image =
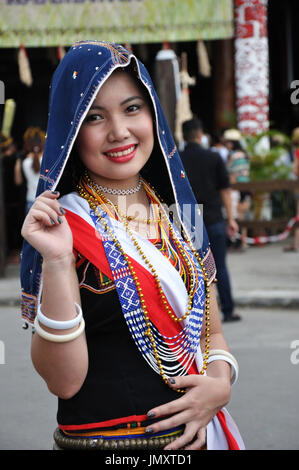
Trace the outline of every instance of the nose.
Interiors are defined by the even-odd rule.
[[[127,120],[122,117],[114,116],[114,117],[110,119],[110,124],[107,138],[109,142],[121,142],[129,137],[130,137],[130,133],[127,123],[128,125]]]

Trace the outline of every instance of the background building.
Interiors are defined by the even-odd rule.
[[[260,23],[260,32],[263,28],[263,44],[268,50],[268,56],[264,54],[257,72],[266,77],[268,106],[268,118],[271,126],[288,133],[299,124],[299,106],[290,99],[299,75],[299,65],[297,60],[296,19],[299,8],[297,0],[287,0],[280,2],[273,0],[163,0],[144,0],[84,1],[79,3],[68,0],[57,3],[50,0],[37,1],[21,0],[1,0],[0,37],[0,79],[5,83],[5,97],[16,100],[16,111],[12,130],[12,134],[21,146],[23,133],[28,126],[35,125],[46,129],[50,79],[61,57],[61,46],[66,50],[75,41],[84,39],[111,40],[122,43],[128,43],[149,69],[159,90],[156,69],[158,52],[168,47],[175,52],[180,68],[182,53],[186,52],[189,77],[195,78],[195,83],[189,86],[189,99],[192,112],[201,117],[208,133],[214,134],[224,127],[238,125],[239,114],[238,81],[241,77],[240,68],[236,67],[235,54],[240,33],[237,22],[237,11],[242,8],[250,11],[242,25],[242,34]],[[19,58],[21,44],[25,46],[24,50],[29,62],[32,81],[30,87],[22,82],[20,77]],[[207,56],[198,53],[199,39]],[[0,105],[0,123],[4,107]]]

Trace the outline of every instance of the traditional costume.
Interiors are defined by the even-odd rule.
[[[51,87],[49,120],[37,196],[46,190],[59,190],[62,196],[59,201],[64,208],[72,233],[89,356],[89,370],[85,381],[78,393],[69,400],[58,399],[58,429],[54,435],[57,445],[63,448],[94,448],[105,449],[162,448],[183,432],[182,427],[154,434],[147,438],[145,428],[152,420],[145,414],[149,409],[177,398],[184,390],[178,392],[167,387],[167,378],[179,375],[205,373],[209,355],[209,287],[215,278],[215,266],[200,213],[187,179],[178,153],[150,78],[143,64],[130,52],[118,45],[94,41],[88,41],[75,44],[62,60],[54,75]],[[156,129],[156,141],[153,153],[142,171],[140,181],[149,199],[153,218],[148,224],[154,223],[159,233],[149,239],[142,238],[130,226],[120,207],[112,204],[85,172],[72,186],[73,144],[91,105],[103,84],[115,70],[124,67],[133,68],[136,76],[149,95]],[[25,241],[23,249],[21,276],[22,280],[23,317],[28,325],[34,322],[42,289],[41,256]],[[245,447],[236,426],[227,411],[223,408],[207,426],[207,449],[237,449]],[[202,331],[206,331],[205,350],[203,355],[199,343]]]

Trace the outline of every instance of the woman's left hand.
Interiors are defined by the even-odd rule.
[[[174,389],[186,389],[185,394],[178,399],[152,409],[148,412],[148,416],[156,418],[165,418],[147,427],[147,432],[154,433],[181,425],[185,425],[184,433],[178,438],[170,444],[165,447],[164,450],[176,450],[184,448],[186,450],[199,450],[206,443],[206,426],[210,422],[220,409],[228,403],[230,396],[230,381],[223,377],[215,377],[199,375],[190,375],[188,376],[180,376],[169,380],[170,387]],[[175,383],[170,382],[175,381]]]

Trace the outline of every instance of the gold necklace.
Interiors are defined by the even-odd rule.
[[[126,254],[123,250],[118,240],[102,216],[99,214],[98,207],[103,201],[108,204],[111,203],[103,194],[99,193],[93,185],[93,181],[87,176],[85,176],[89,187],[93,190],[91,193],[86,192],[80,181],[77,187],[78,192],[81,197],[87,200],[91,209],[92,209],[119,250],[126,261],[138,293],[147,329],[145,333],[149,338],[158,368],[161,376],[165,383],[168,384],[168,379],[163,369],[162,361],[159,356],[151,328],[151,324],[140,283],[131,262]],[[179,319],[176,315],[172,314],[168,304],[155,268],[146,257],[138,242],[128,226],[129,225],[118,211],[118,213],[133,243],[142,258],[149,268],[156,282],[162,303],[170,317],[176,322],[180,322],[186,319],[190,314],[192,307],[192,300],[194,293],[194,284],[193,275],[190,263],[180,244],[169,221],[168,222],[169,231],[178,244],[177,248],[184,259],[187,263],[189,274],[191,278],[188,305],[186,313]],[[206,289],[205,310],[205,352],[203,356],[203,366],[199,374],[204,375],[207,368],[209,354],[210,336],[210,290],[208,286],[208,281],[205,268],[199,255],[193,246],[189,237],[184,233],[185,239],[202,269]],[[178,392],[183,393],[186,391],[178,388]]]
[[[152,224],[156,224],[160,222],[160,219],[144,218],[139,218],[135,216],[123,215],[124,218],[129,222],[136,222],[145,224],[149,225]],[[117,208],[117,204],[115,207]]]
[[[188,305],[187,310],[184,315],[180,318],[173,314],[168,304],[160,281],[156,270],[147,258],[140,246],[129,225],[129,223],[126,219],[125,215],[120,211],[116,204],[113,205],[128,233],[134,245],[144,261],[151,271],[156,283],[163,305],[166,310],[168,315],[176,322],[181,322],[189,316],[192,309],[192,301],[194,294],[194,289],[195,283],[191,263],[189,258],[183,249],[181,244],[175,235],[171,225],[167,220],[168,230],[172,237],[181,256],[187,265],[190,282],[190,285],[188,297]],[[87,182],[106,204],[112,204],[103,194],[99,192],[95,183],[87,176]],[[164,214],[160,210],[161,220],[165,220]]]

